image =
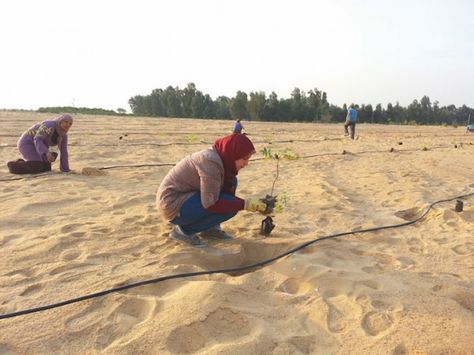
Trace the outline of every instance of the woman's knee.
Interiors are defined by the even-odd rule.
[[[44,172],[51,171],[51,164],[46,162],[38,161],[24,161],[23,159],[19,159],[16,161],[7,162],[7,166],[10,172],[14,174],[31,174],[40,173]]]

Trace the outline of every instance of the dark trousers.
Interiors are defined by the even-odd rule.
[[[199,233],[228,220],[235,216],[237,212],[222,214],[211,212],[204,208],[201,203],[201,196],[199,192],[197,192],[188,199],[183,205],[180,210],[179,215],[170,222],[175,225],[179,225],[183,231],[187,234]],[[236,197],[228,194],[221,193],[218,199],[231,200],[237,199]]]
[[[356,122],[346,121],[344,127],[346,135],[347,134],[349,134],[348,129],[349,125],[350,126],[351,134],[351,138],[354,139],[355,134],[355,130]]]
[[[182,231],[188,234],[198,233],[219,225],[235,216],[238,212],[232,212],[224,214],[220,214],[209,211],[202,206],[200,192],[197,192],[184,202],[180,210],[179,215],[170,222],[175,225],[179,225],[181,227]],[[219,199],[230,200],[236,200],[235,196],[221,192],[219,198]],[[233,182],[236,190],[238,182],[236,177]]]
[[[26,161],[22,159],[17,159],[19,160],[7,162],[7,166],[10,172],[14,174],[31,174],[40,173],[44,172],[51,171],[51,163],[47,162],[39,161]]]

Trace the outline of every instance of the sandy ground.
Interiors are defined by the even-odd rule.
[[[268,195],[276,175],[276,159],[262,159],[263,147],[281,156],[274,193],[287,198],[283,211],[274,216],[276,227],[268,238],[259,234],[262,215],[242,211],[222,227],[237,238],[229,242],[209,239],[207,249],[197,249],[179,244],[168,237],[170,229],[155,209],[155,192],[170,166],[159,166],[95,170],[105,166],[138,164],[175,163],[189,153],[208,147],[212,141],[230,132],[233,121],[113,117],[77,115],[70,133],[70,163],[74,174],[60,174],[56,163],[52,175],[5,181],[19,176],[10,175],[4,163],[0,169],[0,314],[4,314],[55,303],[131,283],[167,275],[249,265],[284,252],[303,243],[330,234],[406,222],[419,216],[432,202],[474,192],[474,134],[466,134],[464,127],[436,127],[357,125],[357,140],[344,138],[342,125],[242,122],[257,148],[256,160],[239,174],[239,197]],[[214,274],[166,281],[123,291],[45,311],[0,320],[0,354],[156,354],[177,353],[234,354],[474,354],[474,196],[464,198],[464,212],[454,212],[455,201],[438,204],[419,223],[409,226],[324,240],[257,270],[250,270],[237,274]],[[14,144],[21,133],[35,122],[56,116],[32,113],[0,112],[0,151],[2,163],[19,157]]]

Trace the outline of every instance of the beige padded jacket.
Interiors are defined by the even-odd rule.
[[[158,189],[156,199],[157,208],[163,217],[169,221],[173,220],[178,214],[181,207],[190,196],[197,192],[201,191],[201,202],[204,208],[210,207],[217,202],[224,183],[224,168],[223,163],[217,151],[213,148],[210,148],[194,153],[186,157],[174,166],[168,173],[162,181]]]

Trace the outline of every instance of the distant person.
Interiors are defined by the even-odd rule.
[[[221,229],[220,224],[232,218],[241,210],[265,212],[267,208],[267,204],[258,198],[242,199],[235,195],[237,184],[237,175],[240,170],[248,165],[250,157],[256,152],[252,143],[245,135],[237,134],[232,134],[216,141],[212,147],[194,153],[184,158],[171,169],[162,181],[157,192],[157,207],[164,219],[175,225],[170,234],[171,238],[191,245],[195,247],[203,247],[207,245],[199,239],[198,232],[202,236],[211,236],[221,239],[232,239],[232,237]]]
[[[58,146],[60,155],[60,172],[70,172],[68,157],[68,138],[67,134],[73,122],[72,116],[65,114],[53,120],[47,120],[34,125],[22,134],[17,144],[19,150],[23,158],[15,161],[11,161],[7,163],[8,168],[11,173],[18,174],[31,174],[45,172],[51,170],[51,163],[55,161],[58,153],[50,151],[49,148],[53,146]]]
[[[355,109],[353,104],[349,106],[344,127],[345,131],[345,135],[349,135],[348,127],[350,126],[350,131],[351,139],[354,139],[355,135],[355,129],[357,118],[358,111]]]
[[[242,131],[244,128],[242,124],[240,119],[237,119],[234,126],[233,133],[242,134]]]

